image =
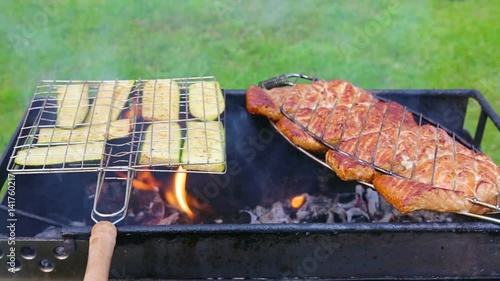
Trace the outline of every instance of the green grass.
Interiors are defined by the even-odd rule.
[[[499,85],[500,1],[303,1],[232,1],[228,0],[206,1],[14,1],[0,1],[0,26],[2,34],[0,48],[0,115],[1,121],[0,152],[4,147],[19,122],[39,79],[94,79],[180,77],[188,76],[215,75],[224,88],[243,88],[262,80],[282,73],[299,72],[327,79],[342,78],[364,88],[473,88],[481,90],[496,111],[500,113]],[[483,149],[500,164],[500,132],[490,124],[484,138]],[[480,114],[476,106],[468,114],[467,128],[473,128],[475,124],[472,120]],[[54,3],[46,13],[40,10],[43,3]]]

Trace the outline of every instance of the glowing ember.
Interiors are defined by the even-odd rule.
[[[146,191],[158,191],[161,185],[161,182],[157,181],[154,177],[152,173],[148,171],[140,171],[133,180],[132,182],[132,186],[136,189]],[[116,171],[117,176],[121,178],[127,178],[127,173],[120,171]]]
[[[186,170],[179,166],[176,173],[174,177],[174,186],[172,191],[172,188],[167,188],[165,191],[165,198],[168,204],[179,209],[185,213],[190,218],[194,218],[195,215],[189,206],[188,202],[189,200],[188,195],[186,191],[186,185],[187,175]]]
[[[306,198],[304,195],[299,195],[294,197],[293,197],[290,202],[292,207],[297,209],[301,207],[305,202]]]
[[[132,186],[137,189],[139,190],[148,191],[157,191],[161,185],[161,183],[157,181],[154,177],[151,172],[147,171],[141,171],[143,172],[138,172],[137,176],[133,179]]]

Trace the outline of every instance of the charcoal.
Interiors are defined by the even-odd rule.
[[[340,207],[341,206],[333,206],[329,211],[329,213],[331,217],[327,222],[330,223],[342,223],[346,222],[347,218],[346,211],[345,209]]]
[[[268,211],[259,216],[257,222],[260,223],[288,223],[292,222],[291,218],[286,214],[284,210],[283,205],[281,202],[277,202],[273,204],[272,208]]]
[[[165,212],[165,205],[163,201],[152,202],[150,209],[151,207],[151,213],[154,217],[159,218],[164,218]]]
[[[358,208],[352,208],[346,211],[347,218],[347,222],[369,222],[371,221],[369,215],[365,212],[362,210]]]
[[[330,212],[327,220],[326,223],[341,223],[345,222],[345,212],[343,216],[342,214],[335,212]]]
[[[175,224],[180,220],[180,216],[179,212],[175,212],[164,218],[157,218],[147,221],[144,222],[144,225],[170,225]]]
[[[338,195],[337,200],[338,204],[343,208],[351,208],[355,206],[358,201],[358,195],[355,193],[350,193],[348,194],[342,194]]]
[[[367,208],[368,214],[372,217],[374,217],[382,215],[379,208],[380,206],[379,194],[375,191],[371,189],[367,189],[364,197],[367,203]]]
[[[248,223],[252,224],[257,223],[258,217],[256,214],[251,211],[246,210],[242,210],[242,211],[239,212],[242,213],[247,213],[250,219],[250,222]]]
[[[232,219],[233,219],[234,223],[241,224],[247,224],[252,223],[253,219],[252,214],[253,216],[253,214],[247,211],[241,211],[236,215],[234,215]]]
[[[324,193],[316,194],[301,193],[304,198],[303,205],[292,207],[291,200],[294,196],[283,195],[282,199],[272,203],[264,200],[254,208],[241,210],[237,213],[213,214],[211,207],[202,208],[191,204],[196,215],[195,219],[191,219],[181,211],[169,206],[158,191],[150,191],[132,190],[129,208],[126,223],[136,225],[159,225],[205,223],[257,224],[268,223],[350,223],[373,222],[429,222],[444,221],[449,222],[454,221],[453,215],[425,211],[415,212],[408,214],[401,214],[390,205],[374,190],[361,185],[356,185],[354,192],[337,193],[327,197]],[[104,184],[103,194],[117,196],[107,200],[116,205],[120,202],[120,183]],[[94,187],[88,187],[91,191]]]
[[[388,203],[375,191],[361,185],[357,185],[354,193],[341,193],[336,195],[333,199],[322,194],[312,195],[305,193],[300,195],[306,198],[303,205],[296,209],[290,205],[291,198],[287,198],[274,203],[270,209],[259,205],[252,210],[244,210],[251,218],[249,223],[349,223],[372,222],[443,222],[441,221],[451,222],[455,220],[452,214],[438,213],[427,211],[421,211],[403,215]]]
[[[113,213],[119,210],[123,207],[125,197],[126,189],[124,181],[105,181],[102,183],[100,195],[96,208],[98,212],[105,213]],[[96,182],[86,187],[88,188],[86,191],[89,197],[92,201],[95,195],[96,187]]]

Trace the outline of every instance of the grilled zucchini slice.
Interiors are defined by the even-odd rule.
[[[58,128],[41,128],[38,135],[38,144],[49,143],[73,143],[109,140],[128,137],[130,134],[130,121],[126,118],[110,122],[108,130],[108,123],[104,124],[96,124],[81,126],[77,128],[70,130]]]
[[[99,161],[103,156],[103,150],[105,146],[105,142],[95,142],[97,143],[64,145],[45,147],[34,147],[28,150],[22,150],[17,153],[14,160],[16,164],[24,166],[34,166],[55,165],[65,163]]]
[[[89,89],[88,84],[73,84],[69,85],[65,85],[57,86],[57,106],[58,104],[56,125],[61,128],[66,129],[71,129],[80,125],[85,119],[89,110],[89,98],[88,91]]]
[[[179,163],[181,144],[181,129],[178,123],[168,123],[152,122],[146,131],[143,143],[142,144],[138,163],[141,165],[170,165]]]
[[[176,81],[169,79],[162,79],[158,80],[154,80],[146,81],[143,87],[142,96],[142,115],[145,120],[152,121],[174,121],[179,119],[180,103],[180,91]]]
[[[203,120],[216,120],[221,113],[225,110],[225,103],[219,83],[215,81],[204,81],[200,82],[197,82],[190,85],[188,98],[189,100],[189,110],[192,115]]]
[[[186,169],[191,170],[211,172],[223,172],[225,169],[225,134],[223,126],[221,122],[214,121],[204,122],[198,122],[192,121],[187,123],[187,132],[186,139],[183,146],[181,161]]]
[[[121,81],[108,81],[102,82],[99,86],[97,94],[93,104],[93,108],[90,109],[91,114],[88,114],[85,120],[85,123],[90,123],[94,124],[99,123],[107,123],[111,121],[117,120],[121,112],[124,108],[134,82],[133,80],[125,80]]]

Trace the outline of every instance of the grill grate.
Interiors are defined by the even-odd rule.
[[[54,172],[84,172],[108,170],[141,171],[152,169],[156,171],[176,171],[172,168],[182,164],[190,172],[225,173],[226,167],[224,124],[224,94],[214,76],[172,79],[96,81],[82,80],[43,80],[38,85],[12,154],[9,160],[8,171],[14,174],[20,174]],[[27,122],[28,118],[34,118],[34,122]]]

